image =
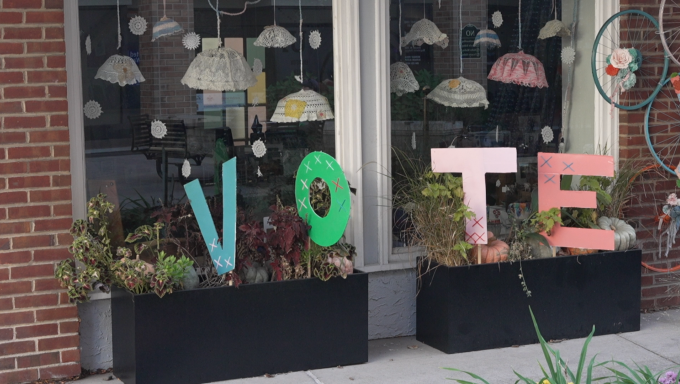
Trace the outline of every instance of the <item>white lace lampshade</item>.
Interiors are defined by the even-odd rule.
[[[289,46],[296,42],[296,38],[284,28],[276,25],[266,26],[263,32],[257,38],[253,45],[261,47],[272,48],[284,48]]]
[[[391,92],[400,96],[406,93],[416,92],[419,88],[419,85],[412,71],[408,65],[402,62],[395,62],[390,67],[390,84]]]
[[[541,39],[545,39],[557,36],[562,37],[566,37],[571,35],[571,31],[569,29],[562,21],[556,19],[547,22],[545,26],[540,30],[538,38]]]
[[[427,19],[421,19],[413,25],[410,31],[402,39],[402,47],[412,44],[419,46],[425,43],[431,45],[436,44],[443,48],[447,48],[449,41],[448,36],[440,31],[438,27],[431,21]]]
[[[488,76],[488,79],[505,83],[512,83],[528,87],[534,87],[543,88],[548,86],[543,65],[536,57],[526,54],[522,51],[515,53],[509,53],[499,58],[494,64]]]
[[[501,43],[499,37],[496,32],[490,29],[486,29],[480,31],[476,36],[473,45],[477,46],[481,44],[486,44],[487,48],[492,48],[501,47]]]
[[[190,65],[181,81],[181,83],[194,89],[218,91],[239,91],[244,90],[256,84],[257,80],[246,60],[239,52],[227,47],[207,50],[202,52],[197,55]]]
[[[272,122],[280,123],[310,121],[320,121],[334,119],[334,115],[327,98],[314,91],[304,89],[300,91],[289,95],[281,99],[278,103],[274,113],[271,119]]]
[[[482,107],[487,108],[489,104],[486,96],[486,92],[482,85],[476,82],[462,77],[455,79],[449,79],[442,82],[432,91],[427,96],[427,98],[445,106],[460,108],[465,108]]]
[[[117,83],[121,86],[136,84],[145,80],[139,69],[133,59],[127,56],[117,55],[113,55],[106,60],[106,61],[98,70],[94,78],[108,81],[112,83]]]
[[[183,33],[183,30],[181,26],[171,18],[165,17],[165,16],[156,23],[154,25],[152,33],[152,43],[156,40],[161,37],[168,36],[176,34]]]

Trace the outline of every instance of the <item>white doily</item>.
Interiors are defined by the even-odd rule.
[[[309,39],[309,44],[311,48],[316,50],[320,47],[322,40],[320,32],[317,30],[315,30],[310,32]]]
[[[263,175],[261,171],[259,166],[258,165],[257,172],[258,173],[256,173],[258,177],[263,177]]]
[[[154,25],[152,32],[152,42],[153,42],[161,37],[175,35],[183,32],[183,28],[176,22],[171,18],[163,17]]]
[[[550,126],[546,126],[542,129],[541,133],[543,140],[545,144],[548,144],[553,141],[554,137],[554,135],[553,131]]]
[[[417,145],[416,140],[416,134],[414,131],[412,134],[411,142],[411,146],[413,150],[416,150]]]
[[[390,84],[391,92],[400,96],[406,93],[414,92],[419,89],[419,85],[412,71],[408,65],[402,62],[396,62],[390,66]]]
[[[501,12],[499,11],[497,11],[492,14],[492,22],[495,28],[499,28],[503,23],[503,17]]]
[[[256,96],[253,96],[252,102],[252,106],[254,107],[259,105],[259,95],[254,95]]]
[[[497,59],[487,77],[488,79],[505,83],[512,83],[523,86],[529,87],[548,88],[549,86],[547,82],[543,65],[536,57],[526,54],[522,51],[515,53],[508,53]]]
[[[291,45],[297,41],[293,35],[284,28],[276,25],[271,26],[266,26],[263,32],[261,33],[253,44],[257,46],[269,48],[284,48]]]
[[[92,48],[91,39],[90,35],[87,35],[85,42],[85,48],[87,55],[90,55],[92,51]]]
[[[279,101],[272,117],[270,121],[280,123],[285,122],[318,121],[333,119],[334,115],[327,98],[311,90],[304,90],[288,95]]]
[[[447,79],[442,82],[432,91],[427,96],[427,98],[445,106],[463,108],[481,107],[488,108],[489,102],[486,97],[486,92],[482,85],[476,82],[462,77],[455,79]]]
[[[186,34],[182,37],[182,42],[185,48],[189,50],[193,50],[197,49],[200,45],[201,44],[201,40],[200,35],[199,35],[194,32],[190,32]]]
[[[496,182],[496,187],[501,187],[501,182],[499,178]]]
[[[185,159],[183,163],[181,172],[184,177],[187,178],[191,175],[191,166],[189,161],[187,160],[189,159]]]
[[[573,63],[575,59],[576,52],[573,48],[568,46],[568,47],[563,48],[561,52],[561,58],[563,63],[569,65]]]
[[[255,60],[254,58],[252,70],[254,75],[257,76],[258,76],[262,73],[263,69],[263,65],[261,61],[261,60],[256,58]]]
[[[421,19],[413,25],[411,29],[402,39],[402,47],[412,44],[419,46],[425,43],[431,45],[436,44],[443,48],[447,48],[449,41],[448,36],[440,31],[438,27],[431,21],[427,19]]]
[[[139,16],[135,16],[130,20],[129,24],[129,28],[131,32],[135,35],[143,35],[147,29],[147,22],[143,17]]]
[[[267,149],[264,143],[261,139],[256,140],[252,145],[252,150],[254,155],[259,158],[263,157],[266,153]]]
[[[199,53],[190,65],[181,81],[181,83],[195,89],[219,91],[239,91],[244,90],[256,84],[257,80],[246,60],[239,52],[227,47],[207,50]]]
[[[86,117],[90,119],[95,119],[101,116],[102,112],[102,109],[100,105],[97,101],[91,100],[84,105],[83,111]]]
[[[145,80],[133,59],[127,56],[117,55],[113,55],[106,60],[106,61],[98,70],[95,79],[100,79],[108,81],[112,83],[117,83],[121,86],[136,84]]]
[[[151,124],[151,134],[155,137],[159,139],[161,139],[166,136],[167,132],[167,130],[166,126],[163,122],[158,120],[154,120]]]
[[[556,19],[547,22],[545,26],[540,30],[538,38],[541,39],[545,39],[557,36],[562,37],[566,37],[571,35],[571,31],[568,28],[562,21]]]

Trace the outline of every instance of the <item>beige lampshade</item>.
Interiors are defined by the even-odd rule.
[[[239,91],[244,90],[256,84],[257,80],[246,60],[239,52],[227,47],[220,47],[222,48],[210,49],[202,52],[197,55],[192,62],[180,82],[194,89],[218,91]]]
[[[334,119],[334,115],[327,98],[314,91],[304,89],[300,91],[289,95],[280,100],[271,119],[272,122],[280,123],[310,121],[320,121]]]

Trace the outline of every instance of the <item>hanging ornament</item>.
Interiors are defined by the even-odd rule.
[[[411,142],[411,146],[413,150],[416,150],[416,134],[414,131],[412,134]]]
[[[268,48],[284,48],[294,44],[297,40],[293,35],[284,28],[276,25],[266,26],[264,30],[253,44],[256,46]]]
[[[252,106],[254,107],[259,105],[259,95],[255,95],[252,100]]]
[[[253,143],[251,148],[252,148],[253,153],[257,158],[261,158],[266,154],[267,150],[267,149],[264,143],[260,138]]]
[[[121,86],[137,84],[145,81],[145,79],[134,61],[131,57],[119,55],[115,54],[108,58],[104,64],[99,68],[94,78],[108,81],[112,83],[117,83]]]
[[[92,45],[90,35],[87,35],[85,42],[85,48],[87,55],[90,55],[92,51]]]
[[[257,76],[258,76],[262,73],[263,69],[263,65],[261,61],[262,60],[255,58],[257,59],[254,59],[252,70],[254,75]]]
[[[541,133],[543,140],[544,144],[548,144],[552,142],[554,138],[554,134],[553,131],[550,126],[546,126],[542,129]]]
[[[442,82],[432,91],[427,95],[427,99],[432,100],[442,105],[459,108],[464,108],[481,107],[488,108],[489,102],[486,97],[486,92],[482,85],[474,81],[461,77],[454,79],[449,79]]]
[[[191,172],[191,167],[190,163],[188,159],[185,159],[183,163],[181,172],[183,177],[187,178],[190,176]]]
[[[315,30],[310,32],[309,37],[309,44],[311,48],[316,50],[320,47],[322,40],[320,32],[317,30]]]
[[[562,21],[556,19],[547,22],[545,26],[540,30],[539,34],[538,39],[545,39],[557,36],[560,37],[564,37],[571,36],[571,33],[569,29]]]
[[[476,36],[473,45],[477,46],[481,44],[486,44],[487,47],[491,49],[501,47],[501,43],[499,37],[496,32],[490,29],[484,29],[479,32]]]
[[[403,48],[409,44],[414,44],[418,46],[422,45],[424,43],[431,45],[435,44],[440,46],[442,48],[447,48],[449,41],[448,36],[440,31],[438,27],[431,21],[427,19],[421,19],[413,25],[410,31],[402,38],[401,45]]]
[[[167,36],[178,34],[184,32],[181,26],[171,18],[168,18],[166,14],[166,0],[163,0],[163,8],[164,16],[156,23],[154,25],[152,33],[152,42],[162,37]]]
[[[495,28],[499,28],[503,23],[503,18],[502,13],[498,10],[492,14],[492,22]]]
[[[498,179],[495,184],[497,188],[498,187],[501,187],[501,183],[500,179]]]
[[[167,133],[167,128],[165,124],[161,121],[157,120],[154,120],[151,124],[151,134],[156,138],[161,139],[165,137]]]
[[[263,175],[261,171],[259,166],[258,165],[257,172],[258,173],[256,173],[258,177],[263,177]]]
[[[569,65],[573,63],[575,59],[576,52],[575,51],[572,47],[568,46],[568,47],[563,48],[561,52],[561,59],[563,63]]]
[[[102,109],[100,105],[97,101],[91,100],[84,105],[83,111],[86,117],[90,119],[95,119],[101,116],[102,112]]]
[[[333,119],[334,115],[327,98],[311,90],[304,89],[300,91],[289,95],[283,98],[279,101],[272,117],[270,121],[279,123],[286,122],[319,121]]]
[[[494,64],[488,76],[488,79],[505,83],[512,83],[528,87],[548,88],[548,84],[546,79],[543,65],[536,57],[526,54],[522,51],[515,53],[509,53],[499,58]]]
[[[197,49],[200,45],[201,44],[201,40],[200,35],[199,35],[194,32],[190,32],[186,34],[182,37],[182,42],[185,48],[189,50],[193,50]]]
[[[390,88],[392,93],[395,93],[400,96],[406,93],[416,92],[419,88],[419,85],[412,71],[408,65],[402,62],[395,62],[390,67]]]
[[[257,80],[246,60],[239,52],[227,47],[207,50],[197,54],[184,75],[180,82],[185,85],[193,89],[219,91],[239,91],[244,90],[256,84]]]
[[[147,29],[147,22],[143,17],[139,16],[134,16],[129,22],[129,28],[131,32],[135,35],[143,35],[144,33]]]

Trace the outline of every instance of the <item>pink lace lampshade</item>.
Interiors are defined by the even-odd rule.
[[[493,66],[488,76],[488,79],[505,83],[512,83],[528,87],[532,87],[545,88],[549,87],[546,79],[543,65],[536,57],[526,54],[522,51],[515,53],[509,53],[499,58]]]

